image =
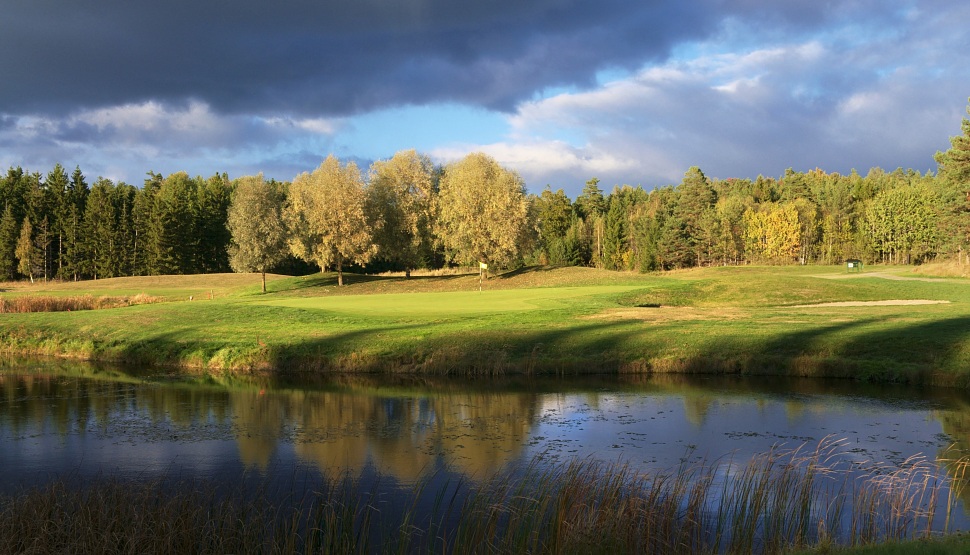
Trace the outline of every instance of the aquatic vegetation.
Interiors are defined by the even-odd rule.
[[[825,441],[812,448],[768,451],[742,464],[729,459],[708,463],[686,463],[667,472],[645,473],[633,465],[582,460],[550,464],[539,456],[524,468],[515,468],[478,480],[472,477],[442,482],[430,476],[390,500],[379,482],[367,485],[350,475],[326,480],[322,486],[285,495],[260,489],[232,488],[228,491],[200,483],[129,483],[110,479],[77,487],[58,482],[0,500],[0,552],[158,552],[381,553],[432,552],[493,553],[783,553],[795,548],[841,545],[862,545],[924,537],[950,530],[950,513],[956,506],[968,462],[965,458],[938,465],[916,456],[895,467],[874,466],[861,472],[845,457],[841,441]],[[948,517],[941,525],[936,517],[941,511]]]

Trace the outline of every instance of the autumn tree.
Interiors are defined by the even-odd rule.
[[[343,286],[343,268],[345,263],[367,263],[377,250],[372,241],[372,231],[365,214],[365,198],[364,183],[358,167],[352,162],[342,166],[335,156],[331,155],[312,173],[304,172],[293,180],[284,216],[291,233],[290,247],[294,255],[309,262],[314,262],[322,268],[335,267],[338,274],[338,285]]]
[[[521,240],[527,222],[528,210],[524,183],[517,173],[500,166],[494,159],[483,153],[471,153],[461,160],[446,167],[441,182],[438,203],[438,232],[450,257],[458,262],[468,264],[479,262],[483,263],[508,264],[518,257],[522,247]]]
[[[260,272],[262,276],[262,292],[266,292],[266,272],[286,257],[288,236],[282,213],[285,198],[283,192],[277,183],[264,181],[262,174],[240,178],[237,182],[228,211],[227,225],[232,238],[228,250],[230,265],[235,272]]]
[[[799,216],[797,209],[792,203],[772,203],[761,204],[757,210],[750,210],[744,214],[746,252],[749,257],[758,260],[777,263],[791,263],[797,255],[801,242]]]
[[[427,257],[431,247],[431,223],[433,199],[435,194],[435,168],[427,156],[418,154],[414,149],[397,153],[390,159],[375,162],[371,167],[366,199],[366,211],[374,234],[373,240],[377,248],[377,257],[404,269],[408,278],[410,271],[422,265]]]

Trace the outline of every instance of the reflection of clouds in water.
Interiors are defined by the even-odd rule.
[[[634,393],[602,393],[597,410],[584,395],[552,395],[543,397],[541,414],[527,452],[560,458],[593,457],[606,461],[620,459],[661,469],[675,467],[686,455],[705,461],[728,456],[744,461],[756,454],[779,448],[793,449],[804,444],[812,445],[826,437],[848,440],[840,456],[846,460],[860,464],[878,461],[894,463],[916,453],[933,454],[945,442],[939,435],[939,425],[930,417],[925,404],[878,403],[866,400],[856,407],[851,399],[815,395],[798,397],[742,395],[717,397],[711,394],[653,392],[646,394]]]
[[[805,393],[744,391],[686,385],[684,380],[645,382],[626,389],[556,393],[466,391],[452,384],[447,388],[413,388],[392,396],[373,388],[343,386],[339,391],[231,389],[181,384],[139,384],[40,374],[19,376],[0,373],[0,460],[8,469],[41,464],[47,469],[82,464],[136,472],[179,465],[193,472],[235,463],[265,472],[279,456],[309,464],[326,473],[374,470],[403,483],[413,483],[428,471],[440,469],[481,476],[538,454],[562,460],[591,457],[607,461],[621,460],[655,469],[672,468],[685,456],[709,460],[732,456],[740,462],[780,444],[790,448],[828,436],[848,439],[843,458],[861,465],[873,461],[897,462],[919,451],[931,456],[950,442],[943,431],[970,445],[970,404],[947,401],[953,410],[932,412],[930,403],[917,400],[888,402],[859,395],[826,395],[819,388]]]

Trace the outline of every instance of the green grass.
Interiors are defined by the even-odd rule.
[[[827,546],[804,550],[791,551],[791,555],[964,555],[970,552],[970,535],[963,533],[931,538],[925,538],[907,541],[895,541],[856,547]]]
[[[970,280],[926,278],[905,267],[869,267],[869,273],[848,275],[842,267],[713,268],[645,275],[580,268],[529,268],[490,278],[480,293],[477,274],[411,278],[348,275],[348,286],[337,288],[334,274],[299,277],[271,276],[268,294],[260,294],[258,275],[174,276],[117,279],[65,284],[7,285],[1,295],[153,295],[169,302],[104,310],[2,315],[0,349],[12,354],[43,354],[166,365],[211,372],[335,371],[491,375],[509,373],[657,372],[773,374],[967,386],[970,382]],[[916,299],[948,301],[944,304],[902,306],[798,307],[817,303]]]

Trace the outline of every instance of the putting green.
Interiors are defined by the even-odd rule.
[[[577,299],[628,292],[645,288],[641,285],[625,285],[621,286],[591,286],[546,288],[449,292],[402,293],[298,298],[258,301],[259,304],[292,308],[372,315],[467,315],[560,308],[574,304]]]

